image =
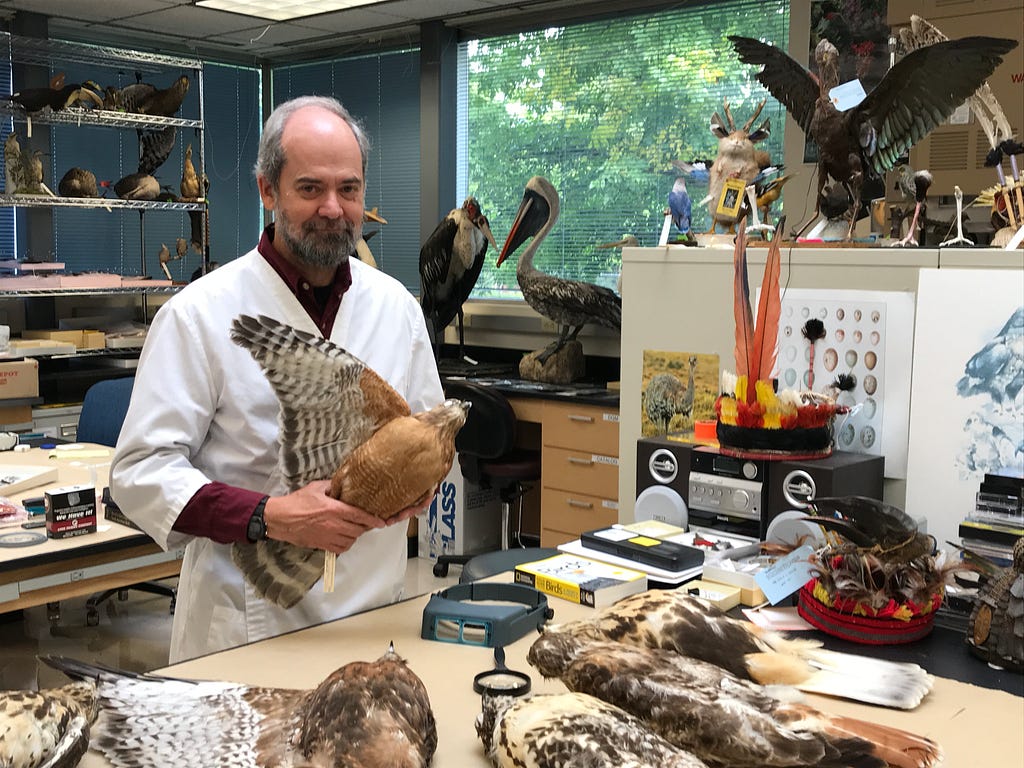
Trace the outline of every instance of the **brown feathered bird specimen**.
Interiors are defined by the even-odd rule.
[[[627,597],[588,618],[556,625],[547,625],[531,651],[535,657],[549,647],[559,654],[561,645],[572,647],[581,640],[594,641],[613,640],[636,646],[667,649],[682,655],[712,663],[736,676],[765,684],[789,684],[805,690],[888,706],[913,709],[933,685],[933,678],[916,664],[899,664],[853,655],[822,650],[819,642],[808,640],[791,640],[747,622],[731,618],[711,603],[678,590],[651,590]]]
[[[149,83],[136,83],[125,86],[119,89],[111,87],[106,88],[103,105],[106,109],[123,111],[132,113],[171,117],[179,110],[191,83],[187,75],[182,75],[172,85],[165,89],[160,89]]]
[[[58,192],[62,197],[94,198],[99,196],[96,177],[91,171],[78,167],[73,167],[66,172],[58,184]]]
[[[169,766],[235,766],[239,768],[279,768],[302,765],[338,768],[424,768],[429,765],[437,744],[436,725],[426,687],[392,647],[375,662],[353,661],[336,670],[315,688],[307,690],[260,687],[224,682],[190,681],[111,670],[63,657],[46,657],[42,660],[73,678],[94,683],[99,707],[89,747],[120,768],[165,768]]]
[[[20,690],[0,691],[0,764],[6,768],[70,768],[78,764],[88,748],[90,736],[90,725],[96,717],[96,689],[90,682],[75,682],[61,687],[36,691]]]
[[[902,768],[921,768],[937,764],[942,752],[931,740],[889,727],[855,719],[828,715],[808,706],[780,699],[792,699],[796,692],[767,688],[734,675],[716,665],[662,649],[632,646],[615,642],[591,642],[563,635],[557,645],[543,642],[544,636],[530,649],[528,660],[546,677],[558,677],[573,691],[589,694],[628,711],[669,742],[696,755],[710,766],[734,768],[761,768],[765,766],[796,766],[880,768],[890,765]]]
[[[988,78],[1017,41],[986,37],[973,37],[926,46],[908,54],[889,70],[881,82],[855,107],[841,113],[832,102],[828,92],[839,83],[838,50],[824,38],[814,51],[819,75],[812,74],[781,49],[747,37],[728,36],[742,62],[763,67],[756,77],[787,109],[804,131],[819,147],[817,201],[829,177],[848,187],[853,201],[847,237],[851,237],[861,202],[861,188],[866,178],[879,177],[894,167],[899,157],[941,123]],[[817,217],[818,209],[800,232]]]
[[[635,768],[706,768],[706,764],[687,752],[669,743],[633,716],[619,708],[584,693],[561,693],[518,698],[485,694],[482,699],[482,711],[476,722],[477,733],[492,764],[498,768]]]
[[[357,358],[327,340],[284,325],[273,318],[241,315],[232,324],[231,339],[249,351],[262,369],[279,400],[280,446],[279,464],[289,491],[315,480],[332,479],[328,494],[385,519],[411,506],[426,503],[454,461],[454,437],[465,421],[468,404],[452,399],[426,412],[411,415],[409,405],[390,385]],[[323,550],[302,548],[280,540],[234,545],[233,559],[259,595],[287,608],[298,602],[323,574],[326,560]]]
[[[990,579],[979,589],[975,605],[970,618],[967,642],[973,653],[994,666],[1010,669],[1019,672],[1024,671],[1024,538],[1020,538],[1014,545],[1012,565]]]
[[[183,163],[183,172],[180,184],[181,200],[186,201],[195,201],[202,197],[202,186],[192,161],[192,146],[190,143],[186,148]]]

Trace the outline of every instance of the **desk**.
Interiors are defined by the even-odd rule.
[[[45,542],[23,548],[0,548],[0,613],[26,608],[86,595],[143,581],[178,575],[184,549],[165,552],[143,532],[104,520],[100,510],[97,533]],[[50,450],[34,448],[26,452],[5,452],[0,460],[4,464],[34,465],[55,463],[58,469],[58,480],[11,496],[16,500],[41,495],[46,488],[93,482],[94,470],[98,497],[108,480],[109,459],[95,457],[82,459],[83,466],[74,466],[71,459],[49,459]],[[97,445],[85,445],[88,450],[107,450],[112,457],[113,450]]]
[[[276,687],[314,687],[336,668],[353,660],[371,660],[383,655],[390,640],[426,685],[437,720],[439,742],[433,768],[468,768],[488,766],[472,725],[480,707],[479,696],[472,692],[472,675],[493,666],[493,649],[420,640],[419,635],[422,611],[430,595],[425,595],[373,611],[178,664],[160,671],[164,674],[188,678],[233,681]],[[1024,721],[1024,697],[940,678],[922,705],[909,713],[809,695],[810,704],[827,711],[884,723],[930,737],[942,744],[949,768],[973,766],[1021,766],[1024,762],[1021,725]],[[557,692],[565,690],[560,681],[542,681],[524,658],[535,636],[531,633],[506,649],[508,667],[532,674],[534,692]],[[552,598],[556,623],[590,615],[590,609]],[[99,768],[107,763],[92,752],[81,763],[82,768]],[[510,579],[508,573],[494,579]],[[982,663],[971,658],[964,663]]]

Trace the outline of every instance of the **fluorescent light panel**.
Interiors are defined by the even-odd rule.
[[[378,4],[384,0],[196,0],[198,6],[257,17],[265,20],[283,21],[356,7]]]

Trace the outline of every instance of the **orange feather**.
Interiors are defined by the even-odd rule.
[[[757,318],[753,338],[752,369],[748,371],[748,382],[747,401],[752,403],[755,398],[754,382],[770,379],[776,362],[779,324],[781,312],[781,297],[779,288],[781,268],[781,261],[779,244],[784,223],[783,218],[776,229],[771,243],[769,247],[758,306]]]
[[[747,271],[745,225],[745,216],[738,224],[738,234],[735,240],[734,259],[734,306],[735,328],[735,347],[734,351],[737,376],[748,375],[753,367],[754,361],[752,357],[754,324],[751,309]]]

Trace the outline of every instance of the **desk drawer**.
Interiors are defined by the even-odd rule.
[[[568,403],[554,403],[546,402],[544,411],[543,434],[543,444],[567,448],[583,449],[610,456],[617,456],[619,451],[618,438],[619,432],[618,411],[596,406],[575,405]]]
[[[582,493],[563,491],[544,486],[541,498],[541,519],[542,539],[545,533],[563,532],[573,534],[559,543],[579,537],[582,532],[611,525],[618,522],[618,509],[614,501]]]
[[[569,491],[575,491],[618,501],[618,461],[617,457],[575,450],[570,450],[545,446],[542,452],[542,486]]]

